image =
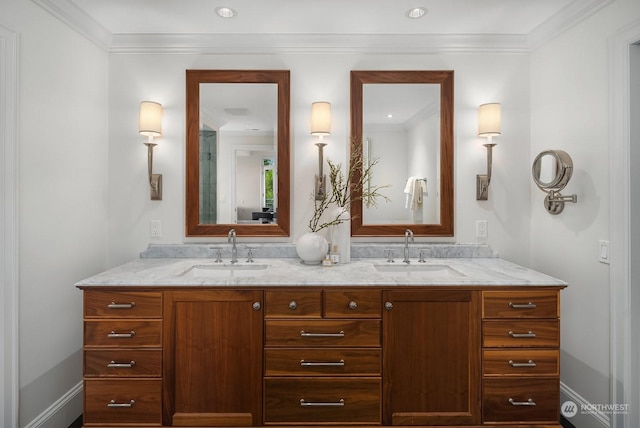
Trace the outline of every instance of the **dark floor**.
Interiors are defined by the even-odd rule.
[[[82,416],[81,414],[68,428],[82,428],[83,421]]]

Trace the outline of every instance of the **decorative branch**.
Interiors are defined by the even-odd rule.
[[[390,198],[379,192],[390,185],[365,185],[371,183],[373,168],[378,162],[379,158],[373,158],[365,163],[362,154],[362,150],[358,149],[351,153],[348,171],[343,175],[341,163],[334,163],[328,159],[330,185],[331,183],[331,191],[326,193],[321,200],[314,200],[314,212],[309,222],[309,228],[313,233],[331,226],[340,224],[348,220],[342,216],[350,211],[351,205],[354,201],[362,200],[369,206],[377,206],[377,199],[381,198],[388,202]],[[321,223],[322,216],[331,205],[335,205],[340,208],[337,214],[328,221]],[[352,194],[358,195],[354,198],[351,198]]]

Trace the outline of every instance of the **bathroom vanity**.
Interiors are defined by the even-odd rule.
[[[84,426],[297,426],[442,426],[559,427],[559,301],[564,282],[496,258],[430,259],[425,263],[386,264],[384,259],[363,259],[332,267],[306,266],[293,259],[264,259],[231,265],[200,259],[140,259],[77,283],[84,294]]]

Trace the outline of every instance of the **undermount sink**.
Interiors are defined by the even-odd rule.
[[[182,273],[180,276],[187,277],[203,277],[214,278],[237,277],[256,277],[262,275],[265,270],[269,268],[269,264],[252,263],[240,264],[233,264],[229,263],[219,264],[211,263],[209,264],[200,264],[194,265]]]
[[[396,264],[388,263],[383,264],[373,264],[374,268],[379,272],[388,274],[409,276],[423,278],[455,278],[464,277],[465,275],[448,265],[442,264],[410,264],[400,263]]]

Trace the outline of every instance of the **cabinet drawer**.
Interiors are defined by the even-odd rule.
[[[559,379],[522,378],[512,379],[484,379],[483,384],[483,408],[484,422],[501,422],[518,421],[559,423]]]
[[[330,349],[296,348],[294,349],[266,349],[265,354],[265,376],[337,376],[341,375],[354,376],[379,376],[381,371],[381,349],[348,349],[342,348]]]
[[[483,318],[559,318],[559,294],[555,291],[485,291],[483,294]]]
[[[85,291],[84,296],[84,313],[85,318],[162,318],[162,292],[150,292],[142,291],[138,292],[94,291]]]
[[[84,373],[85,377],[161,377],[162,363],[162,350],[116,349],[118,350],[95,350],[85,351],[84,356]]]
[[[294,379],[272,379],[265,379],[265,423],[343,423],[354,422],[379,424],[381,420],[381,386],[379,378],[317,379],[300,378]]]
[[[294,317],[321,318],[322,291],[265,291],[265,318],[283,318]]]
[[[488,376],[559,376],[559,350],[535,349],[507,349],[497,350],[483,350],[483,375]]]
[[[85,347],[97,346],[98,347],[161,347],[162,325],[162,320],[97,320],[95,321],[85,321],[84,326],[84,339]]]
[[[537,320],[528,320],[520,321],[509,320],[505,321],[483,321],[483,347],[559,347],[559,320],[554,320],[543,321]]]
[[[127,424],[142,424],[161,425],[162,421],[161,412],[162,408],[161,403],[162,383],[160,379],[147,380],[139,379],[89,379],[84,382],[85,395],[84,412],[83,417],[85,426],[100,424],[105,425],[116,424],[120,425]]]
[[[367,290],[358,290],[336,291],[324,291],[324,316],[327,318],[380,318],[381,314],[381,291]]]
[[[266,347],[275,346],[362,346],[375,347],[380,346],[380,320],[297,320],[293,321],[285,320],[266,320],[265,325],[265,343]]]

